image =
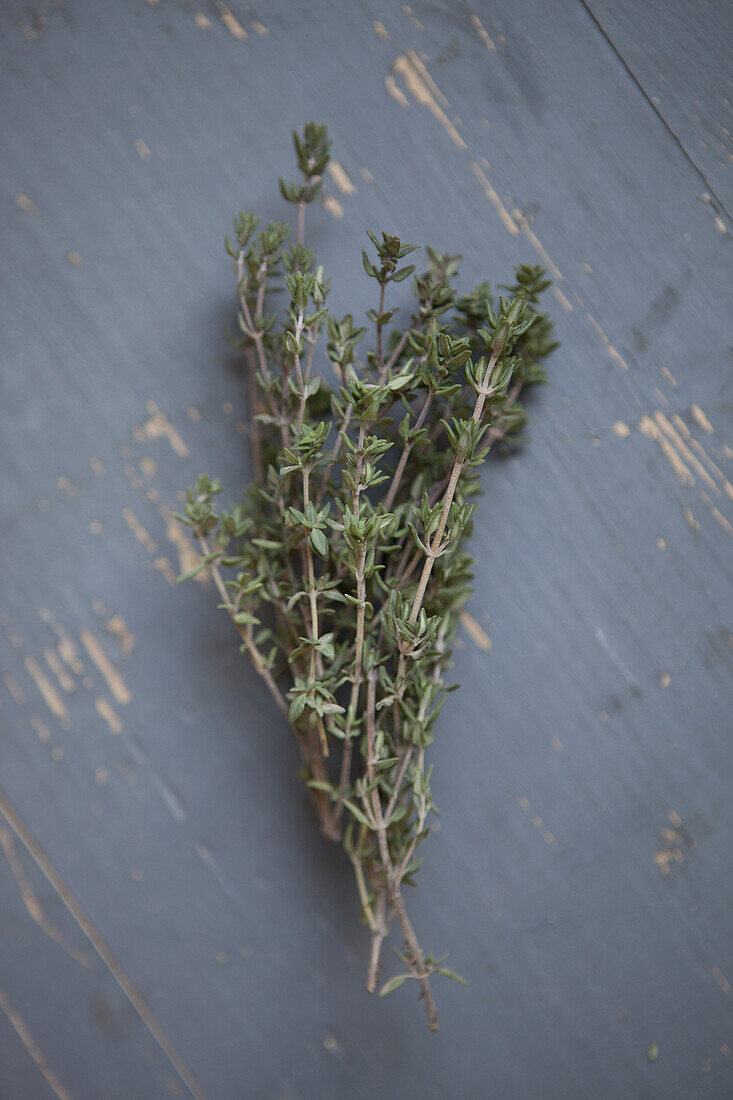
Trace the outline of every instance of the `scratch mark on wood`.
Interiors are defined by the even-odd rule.
[[[128,705],[131,699],[131,695],[122,675],[109,659],[95,635],[89,629],[83,629],[80,636],[83,644],[93,662],[106,682],[115,700],[122,705]]]
[[[697,439],[693,437],[689,429],[683,419],[678,414],[674,414],[671,420],[690,445],[707,465],[712,472],[720,479],[723,490],[728,497],[733,500],[733,486]]]
[[[38,718],[34,716],[29,718],[29,723],[31,727],[37,734],[41,743],[47,743],[50,738],[50,732],[47,726]]]
[[[654,414],[654,418],[659,427],[667,436],[672,444],[677,450],[687,465],[697,472],[702,481],[717,495],[721,495],[721,490],[717,485],[704,467],[693,453],[661,410],[657,410]]]
[[[393,75],[389,74],[385,78],[385,86],[389,94],[404,108],[409,108],[410,104],[403,90],[397,84]]]
[[[157,465],[152,457],[148,456],[144,456],[139,463],[140,468],[142,472],[146,477],[150,478],[154,477],[157,472]]]
[[[25,701],[25,696],[18,682],[10,675],[4,675],[4,681],[6,686],[12,697],[18,706],[22,706]]]
[[[211,22],[205,14],[201,13],[196,13],[194,17],[195,22],[198,28],[205,31],[211,30]]]
[[[152,771],[150,775],[172,817],[179,822],[186,820],[186,814],[180,799],[172,789],[156,772]]]
[[[154,440],[166,438],[174,451],[179,457],[187,457],[189,453],[188,448],[177,430],[160,410],[154,401],[150,400],[146,405],[149,417],[143,424],[136,427],[134,431],[135,438],[139,442],[143,442],[147,439]]]
[[[612,428],[613,433],[621,438],[626,438],[631,434],[631,430],[625,422],[618,420],[620,421],[615,422]]]
[[[148,159],[150,156],[150,150],[146,143],[141,139],[137,139],[134,143],[135,150],[141,159]]]
[[[25,825],[4,793],[0,790],[0,810],[16,836],[23,844],[53,887],[148,1029],[184,1083],[195,1100],[206,1100],[205,1094],[136,988],[106,944],[34,837]],[[66,1091],[56,1094],[63,1100],[71,1100]],[[6,1000],[0,999],[0,1005],[7,1013]]]
[[[199,552],[184,527],[175,518],[168,508],[161,506],[159,511],[166,524],[166,537],[177,551],[179,560],[179,573],[183,574],[193,569],[199,564],[200,558]],[[198,575],[196,579],[203,587],[208,588],[209,584],[208,576],[205,572]]]
[[[544,264],[548,269],[557,281],[564,281],[564,276],[545,249],[541,242],[532,229],[528,219],[518,207],[514,207],[512,211],[512,217],[540,256]]]
[[[67,693],[72,693],[75,689],[75,684],[73,678],[71,677],[62,663],[56,651],[47,647],[44,651],[44,657],[49,667],[56,677],[61,687]]]
[[[33,214],[37,212],[37,207],[29,197],[22,193],[17,195],[15,200],[17,205],[28,214]]]
[[[110,732],[116,735],[121,733],[123,728],[121,720],[109,702],[102,697],[95,698],[95,707],[98,713],[108,725]]]
[[[560,289],[557,285],[552,285],[552,292],[563,308],[568,312],[574,312],[574,307]]]
[[[343,194],[350,195],[356,193],[356,188],[344,168],[337,160],[331,159],[328,165],[328,170],[338,188]]]
[[[122,513],[122,516],[140,544],[151,554],[156,553],[158,547],[152,537],[131,509],[125,508]]]
[[[154,568],[162,574],[168,583],[172,586],[177,586],[178,582],[177,576],[171,565],[169,559],[163,556],[155,557],[154,564]]]
[[[478,16],[475,14],[471,14],[471,22],[475,29],[479,37],[489,52],[496,52],[496,47]]]
[[[252,23],[252,29],[260,36],[265,36],[270,33],[268,28],[259,20],[255,19]]]
[[[49,710],[64,724],[69,725],[69,715],[65,704],[53,685],[33,657],[27,656],[24,660],[26,669],[33,680]]]
[[[478,622],[467,611],[463,611],[460,616],[460,621],[466,631],[477,646],[484,651],[491,651],[493,647],[491,640]]]
[[[235,889],[223,873],[210,848],[206,844],[199,843],[195,845],[195,851],[197,855],[214,877],[218,884],[227,895],[234,899],[239,900],[239,895]]]
[[[57,488],[65,493],[72,498],[76,495],[76,489],[67,476],[60,476],[57,480]]]
[[[244,40],[248,37],[244,28],[228,7],[221,0],[217,0],[215,6],[220,16],[221,21],[232,36],[239,40]]]
[[[557,842],[554,834],[547,828],[545,823],[541,816],[533,812],[529,799],[523,795],[518,798],[518,802],[520,806],[530,819],[533,827],[541,833],[544,841],[549,845],[553,845]]]
[[[402,76],[408,90],[419,104],[428,108],[436,119],[444,128],[458,148],[465,150],[467,145],[443,110],[438,101],[448,107],[448,102],[434,83],[423,63],[414,51],[410,50],[398,56],[393,65],[393,73]]]
[[[131,653],[135,645],[136,641],[135,635],[128,629],[124,619],[120,614],[116,614],[107,619],[105,626],[108,632],[117,638],[120,644],[123,656],[126,657]]]
[[[323,201],[324,208],[337,219],[341,219],[343,216],[343,209],[341,205],[335,197],[329,195],[325,195]]]
[[[653,860],[663,876],[666,877],[671,874],[671,863],[683,864],[684,860],[684,855],[682,851],[678,846],[672,848],[662,849],[654,853]]]
[[[714,429],[704,411],[698,406],[693,404],[690,410],[691,414],[700,428],[708,434],[714,434]]]
[[[714,965],[711,970],[712,975],[724,994],[729,995],[731,991],[731,985],[721,970],[719,966]]]
[[[58,651],[62,659],[75,674],[80,675],[84,673],[84,665],[80,659],[74,642],[70,635],[60,626],[57,623],[54,628],[59,638],[57,646]]]
[[[420,31],[424,31],[424,26],[414,14],[410,6],[403,3],[403,11],[410,20],[414,27]]]
[[[599,626],[594,627],[594,636],[601,647],[606,653],[614,665],[629,685],[637,689],[640,688],[637,679],[613,647],[609,643],[604,632]]]
[[[376,35],[380,38],[384,40],[389,40],[390,36],[382,22],[378,20],[375,20],[373,25]]]
[[[91,964],[88,956],[69,945],[61,933],[48,919],[41,904],[38,900],[18,857],[12,835],[6,827],[0,825],[0,844],[7,860],[12,874],[18,886],[23,903],[29,915],[42,931],[58,944],[61,948],[83,967],[89,968]]]
[[[714,504],[710,497],[701,489],[700,494],[702,498],[709,507],[713,517],[728,534],[733,534],[733,526]]]
[[[615,349],[607,335],[589,311],[586,310],[585,315],[588,322],[600,340],[614,363],[626,372],[629,368],[627,363]]]
[[[71,1100],[70,1094],[48,1063],[45,1057],[36,1043],[26,1023],[11,1005],[4,991],[0,988],[0,1006],[19,1037],[23,1045],[42,1073],[48,1084],[59,1100]]]
[[[695,482],[691,472],[682,460],[677,452],[662,432],[654,419],[645,415],[638,424],[638,429],[642,434],[658,443],[663,453],[671,465],[681,484],[690,486],[694,486]]]
[[[504,226],[509,233],[514,236],[519,235],[519,229],[502,202],[485,173],[477,162],[473,161],[471,165],[473,172],[481,184],[487,197],[495,208]]]

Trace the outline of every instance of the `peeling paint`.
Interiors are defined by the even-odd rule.
[[[124,509],[122,515],[138,542],[151,554],[157,553],[158,547],[152,537],[131,509]]]
[[[217,0],[215,6],[220,16],[221,21],[226,28],[233,37],[239,40],[244,40],[248,37],[244,28],[228,7],[221,0]]]
[[[397,84],[393,75],[388,74],[385,78],[385,86],[389,94],[404,108],[409,108],[410,104],[403,90]]]
[[[27,672],[32,678],[48,709],[64,724],[69,724],[69,714],[65,704],[53,685],[33,657],[27,656],[24,661]]]
[[[482,186],[487,197],[495,208],[500,218],[506,229],[511,235],[515,236],[519,234],[519,228],[512,218],[499,197],[488,178],[478,163],[474,161],[471,165],[473,171]]]
[[[174,451],[179,457],[187,457],[189,453],[188,448],[177,430],[160,410],[154,401],[149,400],[146,407],[150,417],[142,424],[135,428],[134,434],[137,442],[143,442],[147,439],[154,440],[163,438],[167,440]]]
[[[20,893],[24,905],[29,915],[39,928],[85,969],[91,966],[88,956],[69,945],[61,933],[47,917],[34,891],[17,854],[12,834],[4,826],[0,826],[0,843]]]
[[[460,614],[460,622],[475,644],[481,649],[486,652],[491,651],[493,647],[491,640],[481,626],[468,612],[465,611]]]
[[[496,47],[478,16],[475,14],[471,14],[471,22],[475,29],[479,37],[489,52],[496,52]]]
[[[708,434],[714,434],[714,429],[704,411],[698,406],[693,404],[690,410],[691,414],[698,425],[698,426]]]
[[[75,689],[75,684],[73,679],[67,671],[55,650],[47,647],[44,651],[44,657],[49,667],[56,677],[61,687],[67,693],[72,693]]]
[[[160,513],[166,522],[166,536],[168,540],[175,548],[178,554],[179,562],[179,573],[184,574],[195,568],[200,563],[200,555],[196,546],[185,529],[167,508],[161,506]],[[210,586],[208,577],[205,572],[199,574],[196,579],[204,588]]]
[[[337,219],[341,219],[343,216],[343,209],[341,205],[335,197],[328,195],[326,195],[323,200],[323,205],[325,209]]]
[[[116,735],[122,733],[122,721],[108,701],[102,697],[95,698],[95,707],[98,713],[104,720],[107,724],[111,732]]]
[[[448,107],[448,102],[436,86],[419,57],[412,49],[399,56],[393,64],[393,72],[403,78],[408,90],[419,104],[428,108],[436,119],[444,128],[458,148],[465,150],[467,145],[440,105],[439,101]]]
[[[56,1074],[49,1065],[45,1057],[36,1043],[26,1023],[11,1005],[4,991],[0,988],[0,1007],[16,1032],[24,1047],[43,1075],[51,1089],[59,1100],[71,1100],[70,1094]]]
[[[662,432],[654,419],[645,415],[638,424],[638,429],[642,434],[658,443],[663,453],[672,467],[681,484],[691,486],[695,485],[694,477],[675,449]]]
[[[331,159],[328,165],[328,171],[340,191],[344,194],[350,195],[356,193],[356,188],[345,170],[337,160]]]
[[[107,656],[95,635],[89,629],[81,630],[81,640],[91,659],[104,679],[116,701],[124,706],[130,703],[131,695],[122,675]]]

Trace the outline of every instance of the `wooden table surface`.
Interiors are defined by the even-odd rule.
[[[0,1097],[4,1100],[141,1100],[169,1096],[308,1100],[385,1097],[511,1100],[722,1100],[733,1096],[732,671],[733,406],[730,369],[731,9],[723,0],[508,0],[457,2],[174,0],[5,0],[0,17],[2,373],[0,460],[3,571],[0,631]],[[232,274],[222,243],[236,208],[281,217],[275,178],[291,171],[290,129],[310,118],[329,124],[339,165],[308,231],[334,281],[335,312],[373,305],[359,258],[367,226],[464,255],[464,285],[508,279],[515,262],[543,262],[556,281],[551,304],[562,346],[551,362],[551,381],[532,401],[531,439],[520,453],[490,462],[475,536],[476,588],[455,661],[462,690],[445,706],[432,756],[442,828],[431,836],[411,910],[422,940],[471,982],[437,986],[442,1030],[432,1037],[409,988],[381,1002],[362,991],[367,952],[348,866],[318,838],[298,776],[296,749],[257,677],[240,657],[210,587],[174,584],[191,548],[170,514],[180,490],[206,470],[235,491],[249,478],[241,367],[225,336],[235,325]]]

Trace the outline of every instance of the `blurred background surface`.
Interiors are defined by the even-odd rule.
[[[431,3],[165,0],[4,0],[0,21],[2,363],[0,429],[3,569],[0,632],[0,1095],[4,1100],[193,1097],[310,1100],[348,1097],[723,1100],[733,1095],[732,759],[731,742],[733,438],[730,360],[731,8],[721,0]],[[174,585],[192,550],[173,518],[178,492],[206,470],[234,492],[250,478],[242,369],[225,336],[236,327],[232,272],[222,244],[236,209],[283,217],[275,179],[292,173],[290,130],[311,118],[329,124],[337,166],[309,223],[309,239],[334,279],[334,311],[373,306],[359,256],[367,227],[464,255],[463,285],[510,280],[514,264],[542,262],[556,282],[549,301],[562,345],[550,363],[550,383],[532,399],[531,439],[521,452],[489,462],[475,536],[476,588],[456,653],[455,677],[465,686],[446,704],[432,756],[442,828],[431,835],[411,911],[422,940],[472,983],[437,987],[442,1031],[431,1037],[408,989],[380,1002],[362,992],[367,948],[346,863],[318,838],[298,776],[296,748],[203,584]]]

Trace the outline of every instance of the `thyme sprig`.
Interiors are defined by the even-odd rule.
[[[227,247],[236,271],[240,331],[248,363],[254,481],[230,511],[216,507],[221,484],[202,475],[188,493],[182,521],[192,527],[201,549],[200,563],[188,576],[208,569],[247,654],[296,735],[304,763],[303,773],[324,837],[341,843],[354,869],[361,911],[371,935],[366,985],[371,993],[379,986],[382,945],[396,917],[404,944],[397,954],[404,968],[380,988],[383,996],[410,979],[418,983],[432,1030],[437,1028],[437,1011],[430,984],[434,974],[464,981],[432,954],[423,951],[407,912],[402,889],[414,883],[421,859],[416,853],[436,812],[426,756],[446,694],[445,677],[461,609],[471,593],[472,561],[466,550],[479,486],[479,468],[495,443],[516,439],[528,418],[518,399],[527,388],[545,380],[543,362],[554,347],[551,323],[538,307],[549,284],[541,267],[522,266],[497,300],[486,281],[461,296],[453,286],[462,257],[428,249],[425,272],[402,262],[416,248],[394,235],[367,233],[374,251],[362,251],[364,271],[378,284],[377,307],[368,311],[376,346],[360,361],[355,350],[368,331],[348,315],[333,318],[326,307],[330,283],[305,242],[306,209],[319,195],[331,148],[326,128],[309,122],[294,138],[300,181],[280,183],[282,196],[296,208],[296,243],[288,245],[290,226],[279,221],[260,228],[253,213],[239,213]],[[407,325],[398,323],[395,287],[412,276],[416,303]],[[288,300],[283,312],[271,304],[282,279]],[[329,362],[336,384],[326,382],[325,364]]]

